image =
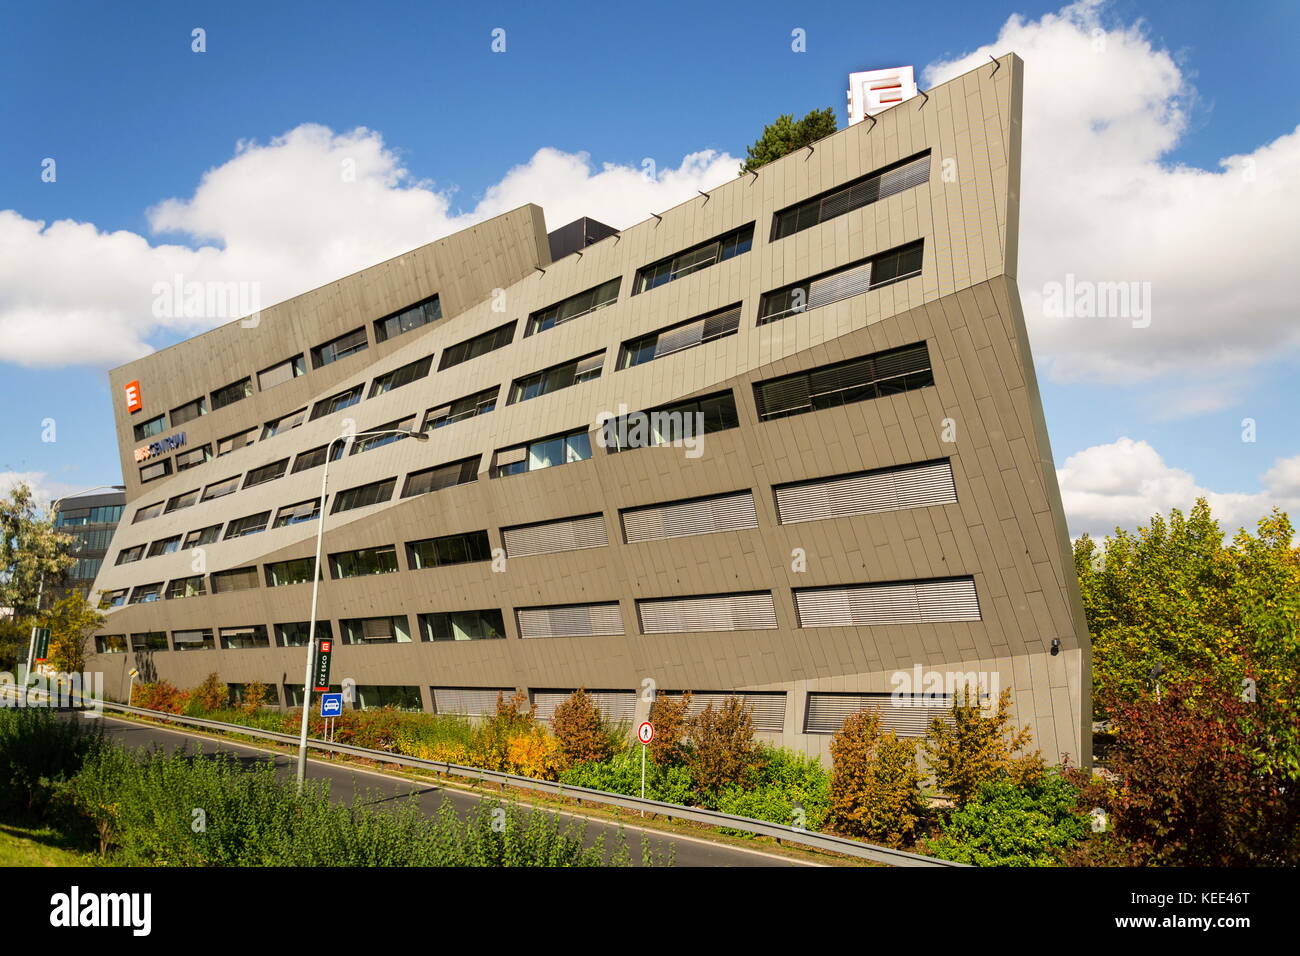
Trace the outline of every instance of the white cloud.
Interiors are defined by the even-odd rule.
[[[1300,240],[1300,130],[1279,129],[1279,138],[1250,152],[1225,157],[1216,172],[1169,164],[1165,158],[1183,139],[1196,93],[1187,74],[1166,50],[1155,49],[1139,25],[1108,24],[1103,3],[1085,0],[1031,22],[1012,15],[995,41],[955,60],[929,65],[924,74],[927,87],[989,63],[988,56],[1016,52],[1025,62],[1019,282],[1037,360],[1055,380],[1129,383],[1160,378],[1177,385],[1184,375],[1206,376],[1217,395],[1184,409],[1192,415],[1236,401],[1251,367],[1296,351],[1300,341],[1293,276]],[[1067,274],[1090,282],[1149,281],[1152,301],[1150,327],[1134,329],[1132,318],[1045,318],[1042,295],[1047,282],[1065,282]]]
[[[415,179],[378,133],[362,128],[342,133],[308,123],[264,144],[239,142],[232,158],[207,172],[190,198],[163,200],[147,213],[152,239],[126,231],[107,233],[88,223],[31,221],[12,211],[0,211],[0,360],[32,366],[121,363],[149,352],[149,339],[160,332],[192,335],[238,315],[154,316],[155,283],[187,282],[257,283],[261,306],[272,304],[529,202],[543,206],[551,229],[586,214],[622,228],[733,178],[739,160],[725,153],[698,152],[652,178],[636,167],[607,164],[594,169],[587,154],[568,154],[547,147],[512,169],[469,210],[454,209],[455,191]],[[171,235],[184,239],[186,246],[155,241]]]
[[[7,497],[18,484],[25,483],[31,488],[37,507],[41,509],[48,508],[54,500],[83,491],[81,486],[67,484],[51,477],[48,473],[39,471],[23,472],[10,471],[0,471],[0,497]]]
[[[1198,483],[1190,472],[1169,466],[1149,443],[1124,437],[1112,443],[1091,447],[1069,457],[1057,472],[1064,508],[1072,536],[1086,533],[1096,536],[1110,534],[1116,526],[1131,529],[1147,524],[1152,515],[1177,507],[1187,513],[1198,497],[1206,497],[1214,515],[1230,536],[1239,526],[1254,530],[1256,522],[1275,506],[1300,517],[1300,455],[1278,461],[1260,478],[1264,489],[1255,493],[1211,491]]]

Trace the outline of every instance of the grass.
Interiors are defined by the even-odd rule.
[[[0,823],[0,867],[79,867],[96,865],[96,860],[91,856],[80,851],[62,834],[50,828],[9,823]]]

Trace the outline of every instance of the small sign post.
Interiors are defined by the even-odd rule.
[[[638,738],[642,745],[641,778],[641,798],[645,800],[646,751],[648,745],[654,738],[654,729],[652,723],[644,720],[639,726],[637,732]],[[645,813],[643,808],[640,814],[644,817]]]
[[[320,700],[320,716],[325,719],[326,731],[326,740],[332,743],[335,719],[342,714],[343,693],[336,692],[332,693],[323,693]]]

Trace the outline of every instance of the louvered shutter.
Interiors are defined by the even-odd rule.
[[[645,600],[637,602],[643,633],[680,633],[764,629],[776,628],[777,624],[773,599],[769,591],[752,593],[682,598]]]
[[[736,306],[724,312],[705,318],[703,322],[703,339],[708,340],[738,330],[741,311],[741,305]]]
[[[738,698],[750,711],[754,729],[759,732],[778,733],[783,731],[787,695],[783,692],[713,692],[693,692],[688,710],[689,717],[699,716],[711,704],[716,711],[722,708],[728,698]],[[681,697],[680,693],[664,695],[675,700]]]
[[[811,482],[775,487],[778,516],[783,525],[828,518],[952,503],[956,501],[955,486],[950,464],[945,461],[931,464],[907,466]]]
[[[602,515],[596,514],[557,521],[503,529],[502,535],[508,557],[515,557],[603,547],[609,544]]]
[[[864,710],[878,714],[881,732],[892,731],[899,736],[926,736],[933,719],[937,717],[951,724],[950,700],[946,695],[915,697],[908,695],[895,696],[889,693],[846,694],[840,693],[809,693],[805,720],[805,733],[832,734],[838,732],[850,715]]]
[[[973,579],[966,577],[928,581],[795,590],[794,594],[801,627],[863,626],[981,620]]]
[[[618,636],[624,633],[618,602],[517,609],[516,615],[520,638],[576,637],[581,636]]]
[[[472,688],[434,687],[433,692],[435,712],[441,714],[457,714],[469,716],[481,716],[495,713],[496,705],[499,695],[508,701],[515,692],[513,688]]]
[[[811,398],[809,376],[802,374],[760,384],[757,390],[757,402],[760,419],[796,411],[811,409]]]
[[[605,352],[601,353],[584,358],[578,362],[575,371],[575,378],[580,377],[594,370],[599,372],[603,367]]]
[[[663,332],[657,337],[654,355],[656,359],[668,354],[699,344],[702,340],[704,332],[704,321],[695,321],[683,326]]]
[[[595,691],[587,690],[586,694],[600,711],[603,718],[609,722],[629,722],[634,718],[636,699],[636,694],[632,691]],[[535,691],[532,696],[536,717],[541,720],[553,720],[556,708],[572,695],[573,691],[551,691]]]
[[[880,355],[876,357],[875,378],[880,380],[914,372],[928,370],[930,366],[927,347],[924,343]]]
[[[391,618],[370,618],[362,620],[362,640],[386,640],[394,637],[393,622]]]
[[[749,491],[627,510],[622,513],[625,541],[631,543],[757,527],[758,523],[753,496]]]
[[[867,262],[859,265],[816,280],[810,283],[806,308],[811,309],[847,298],[869,290],[872,271],[872,262]]]
[[[894,170],[888,171],[879,177],[879,188],[880,198],[885,198],[924,183],[928,181],[930,172],[930,156],[927,155]]]
[[[813,397],[842,391],[872,383],[875,373],[874,361],[870,356],[812,371],[810,375],[810,390]]]
[[[525,460],[528,452],[527,446],[521,446],[516,448],[501,450],[496,452],[495,459],[496,466],[500,467],[518,463]]]

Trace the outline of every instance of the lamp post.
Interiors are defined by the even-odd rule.
[[[428,441],[427,432],[404,429],[384,429],[339,436],[327,445],[321,486],[310,615],[308,649],[305,665],[299,745],[296,777],[299,793],[304,785],[309,714],[312,689],[312,667],[319,643],[316,632],[318,595],[321,578],[321,562],[323,539],[326,516],[326,501],[329,465],[334,444],[364,437],[373,437],[391,434]]]

